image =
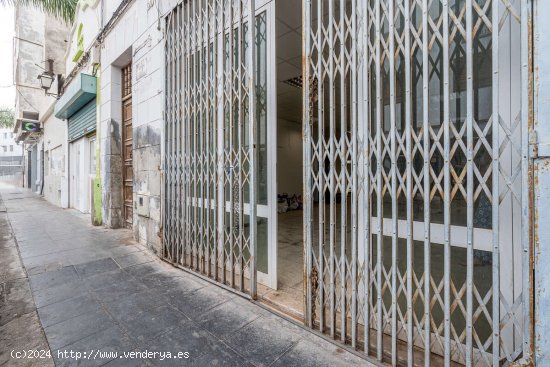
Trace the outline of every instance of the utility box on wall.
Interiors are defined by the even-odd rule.
[[[137,199],[135,203],[135,206],[136,212],[139,216],[148,217],[149,217],[149,196],[141,193],[137,193]]]

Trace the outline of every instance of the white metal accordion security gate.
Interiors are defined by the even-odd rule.
[[[528,1],[520,0],[303,0],[304,86],[304,189],[305,193],[304,236],[306,248],[306,324],[386,363],[414,365],[505,365],[522,358],[530,349],[529,318],[529,166],[527,150],[528,112]]]
[[[163,239],[163,258],[181,267],[192,270],[240,292],[256,297],[256,147],[256,128],[255,41],[255,27],[248,27],[248,21],[254,14],[254,0],[188,0],[177,6],[166,18],[165,68],[166,72],[164,184]]]

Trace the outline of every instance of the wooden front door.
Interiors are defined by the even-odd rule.
[[[123,193],[124,205],[123,209],[124,225],[127,228],[132,228],[133,218],[133,144],[132,121],[132,75],[131,64],[122,69],[122,136],[123,148],[122,152],[123,164]]]

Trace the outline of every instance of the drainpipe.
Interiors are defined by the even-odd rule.
[[[100,108],[101,104],[100,85],[100,64],[94,64],[94,74],[97,78],[96,83],[96,124],[95,157],[95,177],[93,181],[93,209],[92,224],[96,226],[102,225],[102,196],[101,173],[100,165],[101,161],[101,151],[100,147],[101,135],[101,123]],[[99,53],[99,47],[97,49]]]
[[[97,53],[97,57],[98,63],[93,65],[93,75],[97,78],[96,83],[96,118],[95,163],[95,167],[96,171],[92,186],[93,196],[92,224],[96,226],[102,225],[102,195],[101,172],[101,125],[101,97],[100,93],[101,87],[100,71],[101,49],[100,45],[92,45]],[[100,29],[103,30],[104,26],[104,0],[100,0]]]
[[[44,139],[42,136],[42,143],[41,162],[41,184],[40,195],[43,196],[44,192],[44,182],[45,174],[44,170],[45,166],[45,157],[44,152],[45,154],[44,143]]]

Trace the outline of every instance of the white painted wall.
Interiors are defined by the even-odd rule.
[[[0,129],[0,157],[16,156],[20,157],[23,152],[23,148],[21,144],[16,143],[14,139],[15,135],[12,128],[8,128],[6,129]]]
[[[77,49],[77,36],[79,25],[83,24],[82,32],[84,43],[84,50],[87,51],[95,40],[101,28],[101,22],[102,18],[101,13],[101,2],[104,0],[96,0],[91,2],[92,6],[86,5],[91,1],[80,1],[75,12],[75,21],[72,26],[69,35],[69,45],[65,55],[66,69],[68,73],[72,70],[76,63],[72,61]]]
[[[168,1],[135,1],[122,16],[114,28],[106,37],[101,52],[101,118],[101,166],[104,206],[103,217],[108,225],[115,225],[122,212],[122,181],[121,172],[115,168],[120,157],[120,146],[116,140],[120,137],[121,115],[121,75],[120,68],[131,62],[133,71],[132,75],[133,129],[133,145],[134,204],[139,194],[147,203],[148,210],[140,216],[134,205],[133,229],[136,239],[157,251],[160,243],[158,235],[160,222],[161,153],[164,98],[163,94],[164,82],[164,42],[162,28],[163,19],[158,19],[178,4],[176,0]],[[121,1],[104,2],[104,18],[106,22]]]

